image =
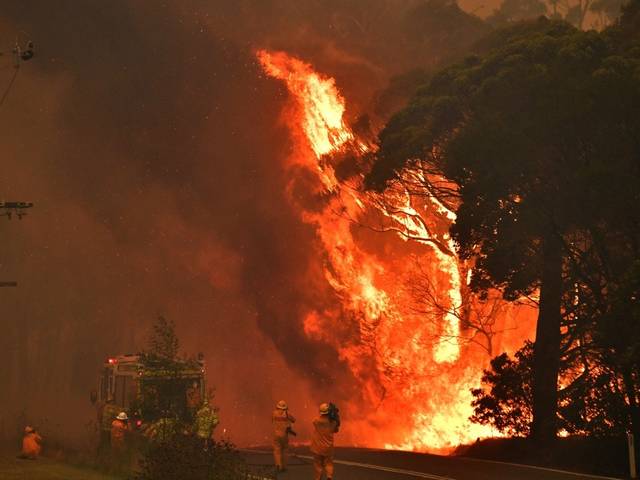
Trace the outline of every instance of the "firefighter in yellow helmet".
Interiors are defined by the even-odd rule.
[[[204,449],[207,450],[213,442],[213,436],[214,430],[219,423],[219,418],[215,408],[211,407],[207,399],[205,399],[202,405],[198,410],[195,416],[194,431],[197,437],[201,439],[204,445]]]
[[[338,409],[332,404],[326,403],[322,403],[319,407],[320,416],[313,421],[313,430],[311,444],[311,451],[313,455],[314,463],[314,480],[320,480],[325,472],[327,480],[332,480],[334,469],[333,463],[334,445],[334,433],[338,432],[340,424]]]
[[[274,462],[277,470],[282,471],[286,470],[286,450],[288,446],[288,438],[289,434],[296,435],[291,428],[296,419],[288,412],[288,406],[284,400],[280,400],[277,404],[275,409],[272,414],[273,436]]]

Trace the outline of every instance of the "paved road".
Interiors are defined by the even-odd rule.
[[[459,457],[451,457],[405,452],[348,448],[340,448],[336,450],[335,480],[407,480],[420,479],[443,480],[588,480],[604,479],[613,477],[601,477],[541,468],[485,461]],[[310,453],[305,449],[296,449],[290,459],[287,471],[278,475],[278,480],[309,480],[313,478]],[[273,463],[270,451],[260,450],[242,451],[250,464],[257,465],[256,472],[263,470],[265,479],[269,477],[267,467]]]
[[[448,457],[407,452],[345,448],[339,448],[336,453],[335,480],[416,480],[420,479],[443,480],[595,480],[608,478],[559,471],[455,457]],[[35,461],[19,460],[11,456],[0,456],[0,480],[116,480],[116,478],[93,471],[87,470],[46,459]],[[313,476],[310,454],[307,449],[296,449],[290,458],[288,471],[278,475],[276,480],[311,480]],[[245,457],[257,474],[252,480],[270,480],[274,478],[271,452],[263,450],[242,451]]]

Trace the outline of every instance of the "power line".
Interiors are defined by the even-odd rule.
[[[15,70],[8,85],[5,89],[0,100],[0,107],[2,106],[14,84],[22,62],[32,59],[34,55],[34,45],[32,41],[28,41],[25,48],[21,49],[17,39],[16,38],[16,43],[12,52],[14,59],[14,66]]]
[[[0,106],[2,106],[10,91],[14,83],[16,78],[19,71],[19,67],[16,66],[15,69],[14,73],[0,100]]]

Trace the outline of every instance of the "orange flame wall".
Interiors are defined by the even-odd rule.
[[[486,343],[477,342],[475,336],[465,334],[461,321],[467,268],[456,259],[454,246],[446,230],[456,215],[432,197],[411,195],[400,181],[380,195],[362,191],[362,174],[342,178],[336,173],[340,160],[353,161],[371,148],[364,139],[359,139],[344,121],[345,102],[332,79],[319,74],[308,64],[283,52],[258,51],[257,56],[266,74],[284,82],[291,96],[283,114],[294,141],[288,165],[290,173],[289,198],[304,222],[314,226],[324,257],[324,278],[340,300],[340,306],[310,311],[300,321],[308,338],[330,345],[360,383],[361,397],[344,406],[345,420],[342,442],[365,446],[436,451],[446,451],[458,444],[496,434],[490,428],[469,423],[471,388],[479,385],[482,372],[489,360]],[[493,354],[518,348],[533,331],[535,310],[504,304],[491,328],[496,332],[492,339]],[[350,332],[347,342],[335,332]],[[304,192],[300,192],[299,181],[304,176]],[[406,171],[407,176],[417,176],[419,172]],[[424,304],[420,299],[426,295],[431,301]]]

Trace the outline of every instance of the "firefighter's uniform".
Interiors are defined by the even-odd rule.
[[[163,443],[171,439],[178,431],[178,424],[176,419],[168,417],[164,417],[156,421],[147,428],[144,434],[154,441],[159,443]]]
[[[124,451],[125,447],[125,437],[130,428],[128,423],[122,420],[116,418],[112,423],[111,428],[111,433],[110,437],[112,450],[116,453]]]
[[[107,402],[99,411],[100,421],[100,442],[99,451],[108,451],[111,435],[112,424],[116,417],[120,411],[121,408],[111,402]]]
[[[288,407],[284,401],[279,401],[272,415],[273,435],[274,462],[277,469],[283,471],[286,467],[286,450],[288,446],[288,431],[296,419],[288,413]]]
[[[197,412],[195,416],[194,429],[196,436],[205,442],[205,449],[213,438],[213,434],[215,427],[219,424],[219,419],[215,409],[211,407],[206,400]]]
[[[41,447],[42,437],[30,427],[25,427],[25,434],[23,438],[22,447],[22,458],[37,459],[41,451]]]
[[[313,421],[314,430],[312,434],[311,446],[311,450],[314,460],[314,480],[320,480],[324,471],[326,474],[326,478],[329,480],[333,478],[333,474],[334,468],[333,464],[334,442],[334,435],[338,430],[338,425],[336,421],[332,420],[326,414],[322,414]]]

